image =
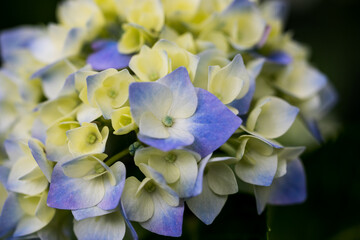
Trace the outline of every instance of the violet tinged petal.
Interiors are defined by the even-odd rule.
[[[324,141],[324,140],[321,133],[316,120],[314,119],[306,118],[305,116],[301,115],[301,118],[305,124],[306,128],[310,131],[311,135],[320,143],[323,143]]]
[[[113,172],[116,178],[116,185],[112,186],[108,177],[104,176],[104,180],[105,192],[104,198],[102,200],[97,206],[104,210],[110,210],[115,209],[118,205],[120,201],[121,194],[122,194],[125,182],[126,172],[125,165],[121,162],[116,162],[115,164],[110,167],[110,168]]]
[[[239,112],[238,114],[239,116],[244,115],[248,112],[255,90],[255,81],[254,81],[251,79],[249,90],[247,93],[244,97],[240,99],[236,99],[229,104],[232,107],[236,108]]]
[[[271,185],[271,190],[268,203],[276,205],[282,205],[299,203],[303,202],[306,198],[306,178],[304,168],[299,158],[298,159],[288,163],[287,168],[287,173],[282,177],[274,180],[272,187]]]
[[[107,211],[103,210],[100,208],[96,206],[88,208],[87,208],[75,210],[72,210],[72,213],[75,219],[78,221],[88,218],[105,215],[110,213],[113,211]]]
[[[127,67],[128,67],[132,55],[122,54],[118,51],[117,46],[117,42],[113,41],[105,43],[102,43],[101,49],[99,46],[96,46],[97,49],[87,58],[87,63],[91,65],[94,70],[101,71],[110,68],[121,69]]]
[[[206,165],[210,159],[212,155],[213,154],[210,154],[203,159],[201,161],[199,164],[198,171],[198,173],[194,188],[192,194],[192,196],[196,196],[200,194],[201,194],[203,186],[203,178],[204,172]]]
[[[6,234],[15,228],[18,222],[20,221],[24,214],[20,206],[15,193],[9,193],[9,194],[4,204],[0,217],[0,237],[4,236]]]
[[[131,235],[133,239],[134,240],[138,240],[138,236],[134,228],[131,223],[127,217],[126,213],[125,212],[124,207],[121,201],[120,203],[120,211],[124,218],[126,224],[131,233]]]
[[[198,106],[194,115],[186,120],[188,128],[187,130],[195,137],[194,143],[187,148],[198,153],[203,157],[207,156],[226,142],[241,124],[242,120],[229,110],[217,97],[205,90],[197,88]]]
[[[285,52],[281,51],[276,51],[267,56],[267,61],[269,61],[276,64],[283,65],[288,65],[292,63],[293,59],[290,55]]]
[[[169,206],[165,200],[164,200],[160,194],[153,194],[153,201],[155,206],[153,215],[148,221],[140,223],[142,227],[150,231],[161,235],[168,236],[177,237],[181,236],[182,232],[182,228],[184,207],[184,204],[181,200],[179,206],[175,207]]]
[[[54,208],[75,210],[77,209],[88,208],[96,205],[103,199],[105,192],[103,183],[102,178],[97,178],[90,180],[85,180],[81,178],[69,178],[64,174],[60,164],[57,164],[53,171],[47,202],[48,206]]]
[[[53,169],[53,163],[47,160],[45,149],[35,140],[31,139],[28,141],[28,145],[31,151],[31,153],[35,160],[39,166],[41,170],[44,174],[48,181],[51,182],[51,177]]]
[[[161,150],[165,152],[178,148],[190,145],[194,142],[194,137],[190,134],[171,136],[169,138],[163,139],[158,139],[149,137],[139,134],[138,135],[138,139],[143,142],[149,145]]]

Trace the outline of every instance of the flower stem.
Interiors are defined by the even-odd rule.
[[[129,154],[129,149],[127,148],[122,151],[113,156],[104,162],[109,166],[110,166],[123,157]]]

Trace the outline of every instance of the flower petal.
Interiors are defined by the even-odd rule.
[[[99,206],[96,206],[92,207],[75,210],[72,210],[72,213],[75,219],[75,220],[79,221],[84,219],[89,218],[105,215],[110,213],[113,211],[106,211],[98,207]]]
[[[30,139],[28,143],[29,147],[31,151],[32,155],[37,163],[49,182],[51,181],[51,176],[53,169],[53,163],[47,160],[44,148],[42,147],[41,147],[40,143],[32,139]]]
[[[163,124],[161,120],[157,118],[156,117],[153,113],[148,111],[149,112],[145,112],[141,115],[139,127],[140,129],[140,134],[141,134],[148,137],[159,139],[165,139],[169,137],[170,137],[170,135],[167,127]]]
[[[230,167],[223,163],[219,162],[217,163],[213,163],[208,165],[208,169],[207,176],[208,184],[211,190],[215,193],[219,195],[226,195],[233,194],[238,192],[238,188],[236,179],[234,174]]]
[[[188,148],[198,153],[203,157],[208,155],[224,144],[241,124],[242,120],[231,112],[217,97],[205,90],[201,89],[197,89],[198,105],[196,112],[192,117],[185,119],[188,127],[188,131],[195,137],[194,143],[190,146]]]
[[[173,98],[170,89],[162,84],[154,82],[146,82],[144,83],[131,83],[129,87],[129,98],[131,110],[131,113],[137,125],[139,125],[141,116],[144,112],[151,111],[159,120],[166,116],[172,104],[172,100]]]
[[[49,206],[54,208],[75,210],[77,209],[86,208],[94,206],[100,202],[103,198],[105,193],[104,186],[102,178],[95,178],[91,180],[85,180],[81,178],[70,178],[66,176],[63,172],[60,164],[57,164],[54,169],[52,176],[50,188],[47,202]]]
[[[118,206],[123,190],[125,182],[126,172],[125,165],[121,162],[116,162],[115,164],[110,167],[110,169],[114,174],[116,178],[116,185],[114,186],[112,185],[108,175],[104,175],[104,181],[105,193],[104,197],[100,203],[98,205],[101,209],[106,210],[110,210],[114,209]]]
[[[124,207],[125,213],[129,220],[133,221],[142,222],[146,221],[152,217],[154,213],[154,204],[150,194],[147,192],[142,190],[137,194],[138,189],[141,183],[134,177],[130,177],[126,179],[125,184],[124,190],[122,194],[121,201]]]
[[[165,200],[164,200],[160,194],[153,194],[154,209],[154,213],[152,217],[148,221],[139,223],[142,227],[150,231],[161,235],[168,236],[177,237],[181,236],[182,232],[182,225],[183,219],[184,205],[182,201],[180,203],[178,207],[169,206]]]
[[[197,97],[195,89],[192,84],[188,73],[185,67],[180,67],[175,70],[169,74],[162,78],[156,81],[167,86],[171,90],[173,97],[172,105],[169,112],[169,116],[176,118],[187,118],[193,115],[197,107]]]
[[[193,197],[187,200],[187,204],[191,211],[202,221],[206,224],[208,225],[212,223],[223,207],[224,206],[227,199],[227,195],[223,196],[215,194],[209,187],[207,179],[206,178],[203,182],[203,184],[202,191],[200,195]]]
[[[128,67],[132,55],[122,54],[118,51],[117,44],[117,42],[113,41],[101,41],[102,45],[101,47],[95,46],[96,49],[94,49],[94,45],[98,45],[98,43],[97,42],[93,43],[93,49],[96,51],[88,56],[87,61],[87,63],[91,65],[94,70],[100,71],[105,70],[109,68],[121,69],[127,67]]]
[[[16,225],[24,215],[23,211],[22,211],[15,193],[9,193],[9,194],[4,204],[0,217],[0,227],[1,225],[0,232],[0,237],[4,236],[7,233],[16,227]]]
[[[271,191],[269,199],[269,204],[280,205],[300,203],[306,199],[306,179],[303,165],[299,159],[296,160],[291,162],[287,164],[287,173],[283,177],[276,179],[271,187]]]
[[[124,219],[119,210],[114,212],[106,215],[90,218],[85,219],[80,221],[74,221],[74,230],[76,237],[80,240],[97,240],[102,239],[104,240],[123,239],[124,235],[125,235],[126,227]]]

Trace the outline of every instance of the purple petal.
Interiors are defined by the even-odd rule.
[[[75,219],[78,221],[88,218],[105,215],[110,213],[112,211],[107,211],[103,210],[100,208],[96,206],[95,207],[85,208],[83,209],[73,210],[72,213]]]
[[[123,216],[125,221],[128,228],[131,232],[131,233],[133,240],[138,240],[138,236],[134,228],[129,220],[126,215],[122,202],[120,202],[120,211]]]
[[[167,236],[177,237],[181,236],[182,232],[182,225],[183,219],[184,205],[182,201],[180,202],[179,206],[175,207],[169,206],[162,198],[160,194],[154,194],[153,197],[155,207],[153,216],[147,221],[139,224],[149,231],[162,235]]]
[[[281,51],[276,51],[267,56],[267,60],[273,63],[281,65],[287,65],[292,63],[293,59],[290,55],[285,52]]]
[[[198,175],[195,184],[192,194],[192,197],[196,196],[200,194],[201,194],[203,186],[203,177],[205,168],[212,155],[210,154],[203,159],[201,161],[198,168]]]
[[[121,69],[127,67],[128,67],[132,55],[121,54],[118,50],[117,47],[117,42],[113,41],[107,41],[109,42],[102,41],[100,42],[96,42],[93,46],[95,52],[90,55],[87,59],[87,63],[91,65],[94,70],[101,71],[110,68]]]
[[[250,107],[251,102],[255,91],[255,85],[256,87],[255,81],[251,80],[249,81],[251,81],[249,90],[246,95],[242,98],[241,99],[237,99],[230,103],[229,105],[235,108],[239,111],[238,115],[245,115],[248,111]]]
[[[268,203],[276,205],[282,205],[299,203],[303,202],[306,198],[306,180],[304,168],[300,160],[298,159],[288,163],[287,168],[287,173],[282,177],[274,180],[274,182],[272,186]]]
[[[115,209],[118,205],[119,204],[121,195],[124,187],[126,174],[126,170],[124,164],[121,162],[116,162],[115,164],[111,166],[111,171],[112,169],[116,178],[116,185],[112,186],[108,177],[107,176],[104,180],[105,188],[105,193],[104,197],[100,203],[97,206],[104,210],[110,210]]]
[[[0,183],[2,183],[6,188],[6,185],[8,177],[10,170],[10,169],[4,166],[0,166]]]
[[[316,120],[314,119],[306,118],[306,116],[301,115],[301,118],[305,124],[305,125],[312,135],[319,143],[323,143],[324,141],[324,140],[321,133]]]
[[[170,136],[169,138],[165,139],[158,139],[149,137],[139,134],[138,135],[138,139],[143,142],[160,150],[165,152],[182,147],[187,146],[194,142],[194,137],[188,134],[184,136],[180,136],[174,137],[176,136]]]
[[[9,193],[9,194],[4,204],[0,217],[0,237],[2,237],[3,236],[16,227],[17,224],[23,216],[23,211],[22,211],[15,193]]]
[[[75,210],[79,209],[92,207],[96,205],[101,201],[104,196],[104,188],[103,183],[101,178],[97,178],[90,180],[85,180],[81,178],[70,178],[65,175],[62,170],[60,164],[57,164],[53,171],[47,202],[48,206],[54,208]]]
[[[33,41],[37,38],[42,35],[42,31],[38,28],[32,27],[19,27],[13,29],[2,31],[0,37],[0,41],[1,55],[3,60],[5,60],[13,55],[13,52],[20,49],[28,48]]]
[[[194,115],[186,120],[188,125],[188,130],[195,138],[194,144],[186,148],[188,148],[198,153],[203,157],[207,156],[226,142],[241,124],[242,120],[229,110],[217,97],[205,90],[197,88],[198,106]]]

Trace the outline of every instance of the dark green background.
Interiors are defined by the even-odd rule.
[[[258,217],[255,211],[255,203],[252,197],[244,195],[230,196],[228,202],[220,215],[211,226],[205,226],[188,213],[184,225],[184,239],[266,239],[267,225],[271,230],[268,234],[269,239],[292,239],[296,240],[311,239],[360,239],[360,157],[359,139],[360,133],[359,115],[360,105],[360,66],[359,62],[360,28],[360,5],[358,0],[320,0],[304,9],[296,4],[291,10],[286,29],[291,29],[295,34],[295,39],[308,45],[312,50],[311,62],[327,75],[339,92],[339,102],[335,110],[341,122],[342,128],[337,138],[328,142],[321,148],[303,158],[307,174],[308,190],[308,200],[303,204],[294,206],[274,207],[269,207],[267,213]],[[55,21],[55,7],[59,1],[53,0],[13,0],[9,1],[1,0],[0,9],[0,30],[23,24],[44,24],[51,21]],[[149,235],[148,239],[155,239],[155,235]]]

